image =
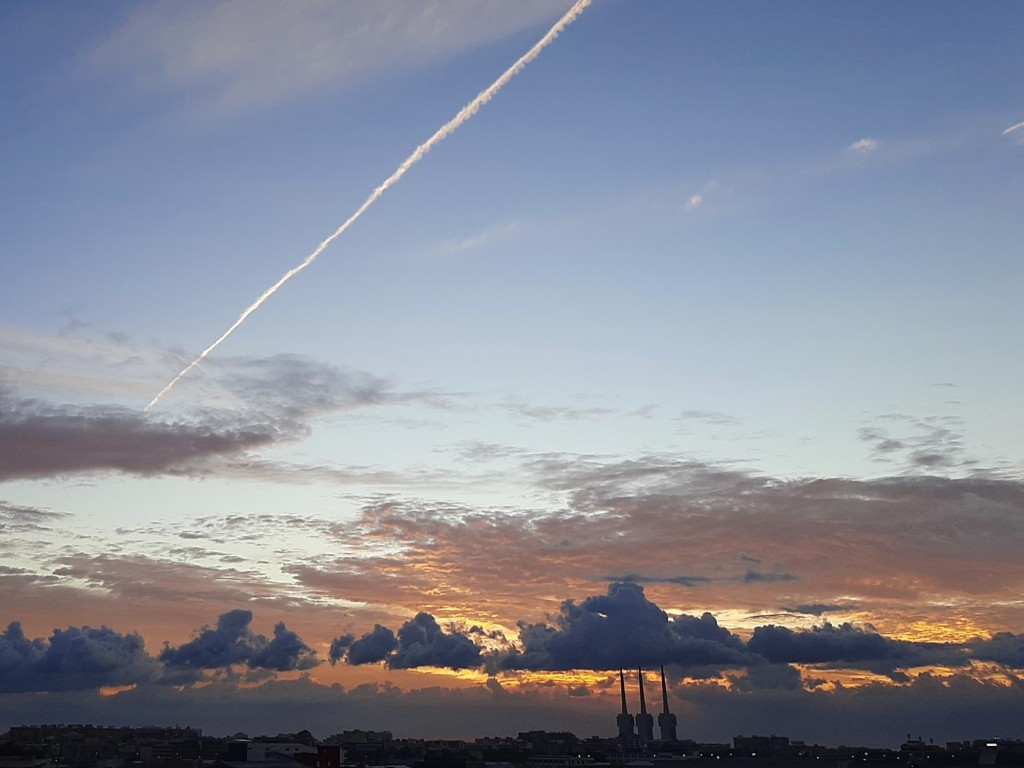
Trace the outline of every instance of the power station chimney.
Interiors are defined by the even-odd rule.
[[[620,668],[621,712],[616,719],[619,737],[625,746],[634,736],[634,720],[633,716],[629,714],[627,708],[624,675]]]
[[[645,744],[654,740],[653,730],[654,724],[654,719],[652,715],[647,712],[645,698],[643,673],[642,668],[638,670],[638,678],[640,702],[640,713],[636,717],[637,734],[641,742]]]
[[[661,667],[661,680],[663,703],[663,711],[658,716],[658,721],[659,729],[662,741],[676,741],[677,738],[676,731],[677,720],[675,715],[670,713],[669,709],[666,682],[663,664]]]

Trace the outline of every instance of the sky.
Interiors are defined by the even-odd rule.
[[[636,668],[645,667],[649,700],[664,664],[680,737],[706,742],[768,732],[819,743],[895,746],[909,734],[942,740],[1024,736],[1024,407],[1024,323],[1020,323],[1024,182],[1024,6],[1019,3],[595,0],[489,102],[415,164],[344,232],[148,410],[145,406],[257,298],[349,218],[406,158],[541,39],[573,4],[548,0],[137,3],[0,3],[0,248],[0,729],[21,723],[190,724],[212,734],[389,729],[397,736],[470,738],[540,728],[613,736],[620,666],[629,670],[630,707],[637,709]]]

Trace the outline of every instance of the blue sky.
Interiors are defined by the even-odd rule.
[[[0,9],[3,172],[0,176],[0,405],[0,506],[5,516],[3,604],[29,637],[47,638],[53,627],[100,626],[144,636],[153,664],[163,642],[178,646],[231,609],[252,608],[257,636],[286,620],[322,662],[334,638],[397,626],[424,610],[455,635],[483,621],[521,652],[516,622],[557,622],[562,601],[604,595],[616,581],[635,583],[671,617],[709,612],[744,641],[767,622],[804,632],[827,621],[898,642],[965,642],[1024,630],[1024,609],[1012,579],[1021,541],[1021,264],[1023,8],[1011,2],[722,3],[597,0],[482,110],[417,164],[308,269],[293,279],[147,414],[144,405],[255,298],[339,226],[406,157],[541,37],[569,2],[254,3],[5,3]],[[278,671],[269,685],[451,685],[475,697],[490,679],[525,697],[550,695],[529,673],[401,668],[401,651],[380,667],[323,664]],[[887,675],[828,662],[828,673],[915,700],[937,674],[966,686],[1017,679],[1024,658],[959,647],[972,667],[934,660]],[[764,695],[767,677],[745,684],[744,663],[696,672],[674,656],[675,689],[713,729],[711,696]],[[832,696],[837,724],[857,706],[817,684],[825,669],[787,660],[794,708]],[[601,732],[607,678],[591,670],[594,697],[543,701]],[[123,695],[165,701],[157,682],[139,677]],[[227,686],[230,667],[212,665],[203,672]],[[503,574],[473,551],[484,540]],[[0,712],[17,711],[19,692],[8,692]],[[754,730],[757,719],[723,725]]]

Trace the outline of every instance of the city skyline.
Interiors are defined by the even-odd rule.
[[[27,3],[0,6],[4,90],[0,313],[0,729],[28,721],[170,722],[187,711],[204,730],[230,732],[237,723],[365,728],[458,737],[550,727],[612,736],[624,671],[664,669],[679,738],[719,742],[741,732],[785,732],[814,742],[889,745],[909,731],[944,741],[1024,732],[1024,598],[1020,595],[1024,518],[1022,277],[1024,7],[1009,3],[819,5],[594,1],[512,79],[500,79],[574,4],[547,0],[392,2]],[[183,379],[165,389],[256,298],[343,223],[397,167],[409,172]],[[412,167],[417,148],[494,83],[501,91]]]

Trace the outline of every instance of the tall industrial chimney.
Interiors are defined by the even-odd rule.
[[[654,740],[653,730],[654,726],[654,719],[652,715],[647,712],[645,698],[644,685],[644,681],[642,669],[638,669],[638,678],[640,702],[640,713],[636,717],[637,735],[642,743],[648,743]]]
[[[629,714],[627,708],[624,675],[620,668],[621,712],[616,719],[619,737],[625,745],[634,737],[634,720],[633,716]]]
[[[676,716],[669,711],[667,692],[667,688],[663,664],[661,667],[661,682],[663,702],[663,711],[658,716],[658,721],[659,729],[662,741],[674,741],[677,739],[676,730],[677,723]]]

